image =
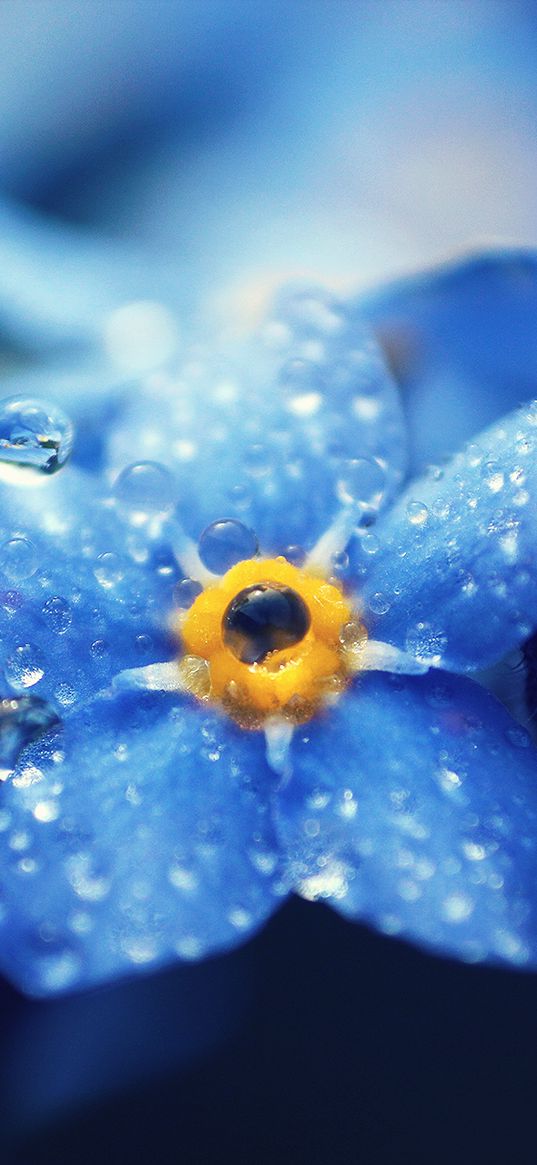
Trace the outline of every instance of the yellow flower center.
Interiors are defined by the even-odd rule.
[[[366,638],[366,632],[339,586],[291,564],[283,556],[273,559],[249,559],[234,566],[216,583],[209,586],[198,596],[190,609],[176,618],[175,627],[182,637],[185,653],[180,665],[184,685],[200,699],[216,701],[244,728],[260,728],[269,716],[280,715],[296,723],[306,721],[345,687],[349,677],[348,648]]]

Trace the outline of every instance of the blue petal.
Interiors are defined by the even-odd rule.
[[[485,253],[394,284],[360,302],[359,307],[372,324],[401,388],[408,425],[412,465],[415,472],[456,452],[471,436],[534,394],[537,375],[537,336],[535,325],[537,306],[537,255],[524,249]]]
[[[106,980],[178,959],[191,959],[234,946],[259,926],[278,903],[277,859],[265,785],[269,779],[261,734],[245,733],[214,714],[205,715],[196,707],[147,693],[142,698],[98,699],[66,724],[64,745],[52,737],[26,750],[4,799],[0,853],[4,904],[0,962],[6,974],[28,993],[46,994]]]
[[[14,343],[30,353],[48,348],[67,348],[77,345],[83,360],[85,346],[100,346],[104,340],[106,323],[113,310],[131,302],[150,299],[176,307],[185,300],[183,278],[180,285],[176,270],[155,260],[154,253],[150,258],[144,250],[87,237],[73,229],[49,223],[37,215],[2,203],[0,207],[0,317],[3,331]]]
[[[469,680],[444,674],[415,678],[370,674],[324,719],[313,722],[296,734],[292,749],[293,778],[279,796],[279,832],[295,885],[306,898],[325,898],[343,914],[370,922],[381,930],[467,960],[537,965],[537,755],[527,735],[489,694]]]
[[[236,517],[255,530],[263,551],[284,552],[291,544],[310,548],[332,521],[341,504],[337,486],[347,475],[349,459],[380,458],[386,469],[386,499],[402,479],[406,456],[403,420],[397,393],[375,342],[356,319],[356,313],[325,294],[306,292],[283,296],[256,341],[217,362],[208,351],[198,351],[196,361],[190,356],[177,376],[166,385],[160,379],[157,395],[134,398],[130,419],[120,426],[112,441],[111,460],[117,472],[130,462],[150,457],[171,466],[177,474],[181,498],[178,514],[188,534],[197,539],[206,525],[219,518]]]
[[[537,625],[537,407],[534,403],[513,413],[482,434],[450,464],[446,471],[412,482],[391,513],[380,520],[376,531],[380,547],[361,591],[368,623],[375,626],[375,636],[404,647],[423,661],[457,671],[481,668],[495,661],[528,637]]]
[[[79,702],[107,686],[120,669],[170,658],[177,650],[167,626],[178,569],[172,561],[160,558],[157,545],[146,542],[122,523],[95,486],[94,480],[69,465],[36,487],[0,485],[0,668],[3,672],[0,693],[25,692],[51,700],[64,718]],[[13,539],[20,544],[13,554]]]

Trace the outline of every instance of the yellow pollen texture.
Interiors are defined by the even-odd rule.
[[[190,609],[175,618],[174,630],[181,635],[186,655],[208,661],[210,674],[210,698],[223,706],[228,714],[245,728],[259,728],[270,715],[280,714],[296,722],[308,720],[329,696],[345,685],[347,672],[342,633],[343,627],[356,620],[352,607],[338,586],[291,564],[283,557],[271,559],[250,559],[236,564],[216,583],[209,586],[198,596]],[[223,622],[228,606],[244,589],[260,584],[277,584],[290,588],[301,597],[309,612],[310,625],[302,640],[293,646],[271,652],[260,662],[249,664],[239,661],[223,640]]]

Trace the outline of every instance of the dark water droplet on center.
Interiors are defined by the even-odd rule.
[[[223,621],[223,637],[226,645],[241,662],[248,664],[259,663],[270,653],[295,645],[303,639],[309,628],[311,620],[307,606],[299,595],[289,587],[267,582],[245,588],[235,597],[226,610]]]

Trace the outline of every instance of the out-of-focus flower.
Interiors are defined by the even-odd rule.
[[[486,668],[528,639],[537,623],[537,581],[535,576],[536,408],[525,405],[486,429],[450,462],[406,483],[406,427],[396,388],[354,305],[308,291],[282,296],[252,342],[219,357],[200,344],[188,352],[179,368],[150,374],[138,391],[117,393],[111,415],[96,402],[93,423],[80,423],[69,464],[70,427],[60,408],[11,395],[0,416],[2,499],[0,646],[5,681],[2,706],[2,967],[27,992],[47,994],[231,947],[255,931],[289,891],[329,901],[343,913],[463,959],[534,965],[537,955],[534,889],[537,860],[535,754],[529,735],[490,694],[464,674]],[[397,293],[407,323],[390,348],[392,362],[413,348],[415,376],[442,338],[412,307],[413,288]],[[263,616],[244,616],[244,590],[283,591],[279,570],[285,569],[285,622]],[[285,683],[275,698],[256,695],[258,681],[288,676],[303,661],[308,681],[299,706]],[[216,681],[215,658],[224,652],[236,678],[222,689]],[[490,263],[488,279],[512,278],[514,259]],[[231,626],[255,653],[241,657],[226,635]],[[445,275],[428,283],[423,305],[437,303]],[[194,618],[198,648],[181,662],[181,633],[189,643]],[[534,294],[535,261],[526,257],[527,294]],[[382,306],[362,305],[382,331]],[[471,278],[472,266],[452,275],[454,287]],[[240,712],[229,716],[231,695],[240,691]],[[491,310],[487,335],[502,326]],[[233,601],[225,587],[244,579]],[[278,554],[298,567],[273,567]]]

